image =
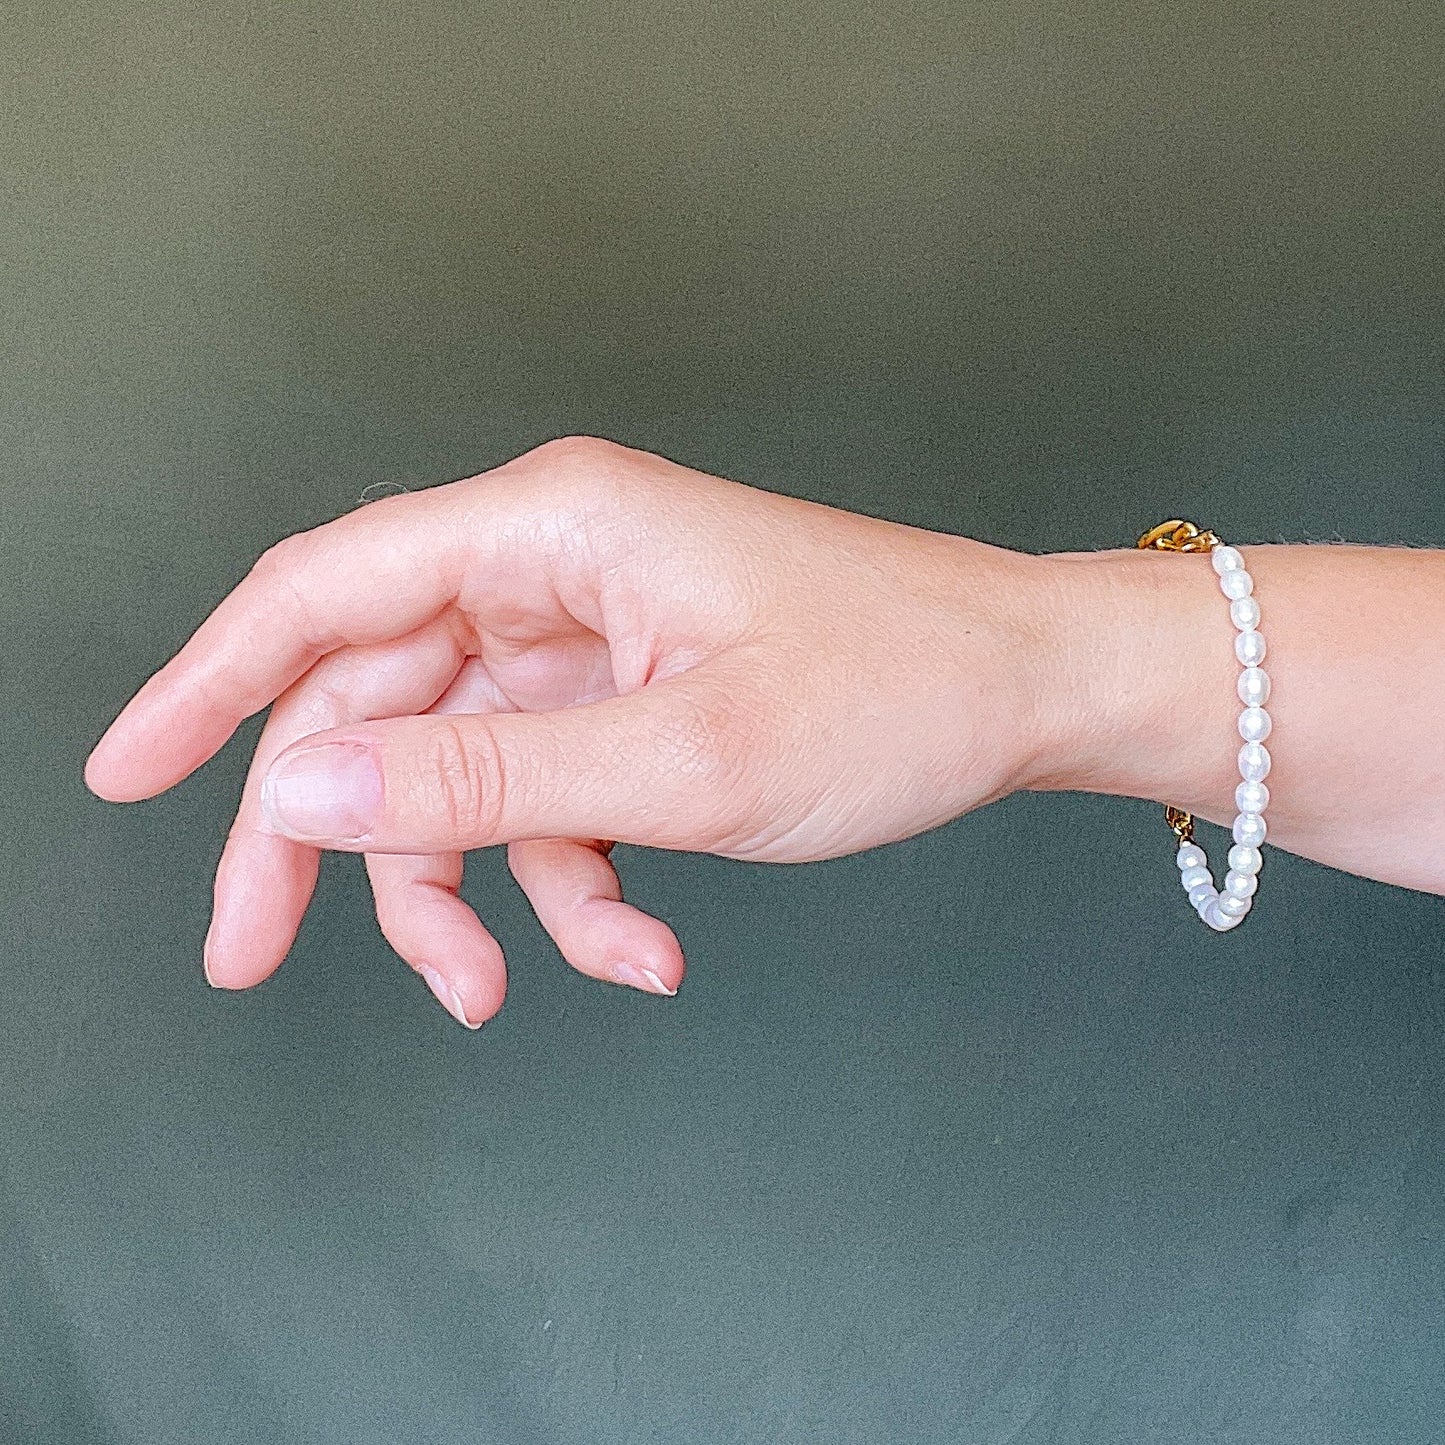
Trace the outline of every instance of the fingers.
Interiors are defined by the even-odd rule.
[[[463,855],[449,852],[426,856],[368,853],[365,862],[373,889],[378,924],[393,949],[421,975],[440,1002],[466,1027],[476,1029],[502,1009],[507,983],[506,967],[501,947],[458,893],[463,875]]]
[[[506,853],[513,875],[565,960],[584,974],[654,993],[674,993],[682,974],[682,950],[667,925],[622,902],[616,869],[607,860],[610,842],[541,838],[513,844]],[[414,889],[409,875],[421,861],[407,854],[367,853],[367,867],[377,888],[377,915],[397,952],[415,960],[425,958],[434,941],[442,942],[452,919],[441,920],[423,931],[420,925],[440,900],[422,895],[436,890]],[[430,710],[434,712],[482,712],[515,711],[477,657],[471,657]],[[461,906],[455,913],[454,955],[473,945],[485,951],[491,935],[475,939],[472,911]],[[461,877],[461,853],[434,854],[454,862],[441,886],[454,892]],[[456,1000],[451,1012],[477,1020],[490,1005],[484,1001],[474,1009],[464,1000]],[[497,1008],[506,983],[498,955]],[[394,907],[383,909],[383,891],[394,888]]]
[[[171,786],[216,753],[242,720],[268,705],[324,655],[345,644],[371,644],[406,635],[431,620],[457,596],[463,544],[450,507],[435,495],[446,488],[377,500],[312,531],[288,537],[261,557],[244,580],[216,607],[174,657],[140,688],[92,750],[85,767],[86,784],[100,796],[117,802],[146,798]]]
[[[665,923],[624,902],[617,872],[607,856],[608,843],[559,839],[535,839],[511,843],[507,852],[510,869],[567,962],[586,975],[660,994],[675,994],[684,972],[683,953],[674,934]]]
[[[310,531],[285,538],[266,552],[175,655],[142,686],[112,723],[86,761],[85,782],[100,797],[125,802],[153,796],[186,776],[221,748],[240,721],[265,707],[327,653],[347,644],[370,645],[408,634],[466,595],[469,605],[548,614],[562,610],[560,594],[586,595],[597,564],[578,529],[580,514],[595,503],[597,477],[634,472],[644,454],[589,438],[557,438],[475,478],[371,502]]]
[[[212,918],[203,948],[204,972],[213,987],[236,989],[249,988],[274,973],[289,952],[315,888],[319,870],[319,851],[257,830],[245,816],[239,816],[218,863],[213,890]]]
[[[609,838],[666,847],[718,850],[756,811],[756,800],[771,770],[755,721],[745,723],[706,664],[632,694],[545,713],[393,718],[311,736],[276,759],[262,790],[268,824],[295,840],[352,851],[420,853],[466,849],[531,838]]]
[[[205,950],[207,977],[217,987],[248,988],[273,973],[288,953],[315,886],[319,862],[317,849],[280,836],[263,824],[260,801],[261,782],[274,758],[293,742],[319,730],[371,716],[425,707],[456,673],[464,655],[460,639],[441,621],[406,638],[368,648],[344,649],[328,657],[278,699],[263,730],[217,870],[212,919]]]
[[[474,1029],[495,1015],[503,1004],[507,981],[505,958],[497,941],[458,894],[465,866],[461,851],[430,854],[366,854],[365,860],[380,928],[395,951],[421,974],[436,997],[462,1025]],[[511,705],[478,657],[468,657],[429,711],[433,713],[511,710]]]
[[[510,707],[478,660],[466,657],[463,639],[448,621],[442,619],[403,640],[333,652],[277,701],[262,736],[217,874],[215,906],[206,949],[207,975],[218,987],[247,988],[273,973],[290,949],[316,882],[318,847],[273,833],[262,819],[258,796],[269,765],[292,744],[382,714],[404,713],[431,705],[433,716],[448,710]],[[366,861],[381,931],[398,954],[423,975],[432,991],[458,1021],[473,1029],[498,1013],[508,982],[502,950],[458,893],[463,867],[459,849],[415,853],[369,852]],[[566,959],[588,975],[661,993],[674,992],[683,972],[682,952],[668,927],[625,903],[603,845],[553,840],[520,844],[511,857],[515,875]],[[462,729],[478,726],[484,719],[456,714],[450,721]]]

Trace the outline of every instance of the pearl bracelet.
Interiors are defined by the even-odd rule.
[[[1261,665],[1267,649],[1259,629],[1260,609],[1242,554],[1235,547],[1223,545],[1215,534],[1178,519],[1160,524],[1138,539],[1139,548],[1189,552],[1208,551],[1223,594],[1229,599],[1231,620],[1237,630],[1233,649],[1242,669],[1237,680],[1237,694],[1243,706],[1237,728],[1243,741],[1237,757],[1241,780],[1234,793],[1237,809],[1223,890],[1216,888],[1204,851],[1193,840],[1193,817],[1175,807],[1165,807],[1166,819],[1179,843],[1176,860],[1190,903],[1209,928],[1222,932],[1237,926],[1251,909],[1263,860],[1260,846],[1267,835],[1264,814],[1270,795],[1264,780],[1272,764],[1265,744],[1273,724],[1265,707],[1272,685]]]

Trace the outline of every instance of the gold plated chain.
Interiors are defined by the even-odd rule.
[[[1170,519],[1151,528],[1139,537],[1136,546],[1141,549],[1181,552],[1206,552],[1218,544],[1219,538],[1211,531],[1201,529],[1191,522],[1179,519]],[[1165,805],[1165,820],[1181,846],[1193,841],[1194,822],[1191,813],[1171,805]]]
[[[1172,518],[1151,528],[1140,537],[1136,545],[1141,549],[1192,552],[1208,551],[1220,541],[1212,531],[1202,530],[1191,522]]]

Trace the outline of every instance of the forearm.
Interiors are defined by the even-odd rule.
[[[1269,843],[1337,868],[1406,887],[1445,894],[1445,552],[1346,544],[1244,545],[1241,549],[1256,583],[1271,691]],[[1225,827],[1233,821],[1238,752],[1235,631],[1207,555],[1125,550],[1040,557],[1043,603],[1039,754],[1028,787],[1106,792],[1171,803]]]

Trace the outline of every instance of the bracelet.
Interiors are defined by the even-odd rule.
[[[1212,930],[1224,932],[1238,925],[1251,908],[1263,859],[1260,846],[1267,835],[1263,814],[1270,797],[1265,781],[1272,762],[1265,744],[1273,724],[1265,705],[1270,693],[1270,678],[1261,666],[1267,647],[1258,627],[1261,611],[1241,552],[1222,543],[1215,534],[1175,518],[1150,529],[1137,540],[1138,548],[1185,552],[1210,552],[1212,565],[1230,607],[1230,618],[1237,630],[1233,648],[1241,667],[1236,690],[1243,707],[1237,727],[1243,741],[1237,757],[1241,780],[1234,793],[1237,809],[1223,890],[1216,888],[1204,851],[1194,841],[1192,815],[1181,809],[1166,805],[1165,817],[1178,842],[1176,861],[1191,905]]]

